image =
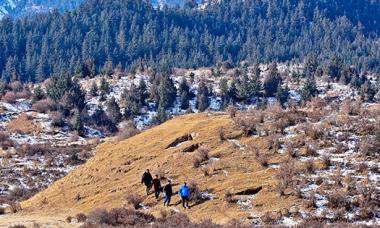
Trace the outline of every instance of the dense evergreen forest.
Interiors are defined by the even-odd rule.
[[[88,76],[95,75],[103,70],[117,66],[130,69],[142,62],[153,65],[169,65],[175,67],[190,67],[209,66],[222,61],[230,61],[233,65],[243,61],[255,62],[286,61],[301,61],[312,53],[321,62],[338,57],[346,64],[353,64],[360,70],[368,70],[380,71],[380,2],[376,0],[320,0],[310,1],[288,0],[225,0],[199,11],[195,4],[186,3],[184,8],[165,8],[157,11],[149,1],[137,0],[88,0],[74,11],[62,13],[57,11],[32,17],[18,19],[4,18],[0,23],[0,70],[3,80],[41,81],[51,76],[67,72]]]

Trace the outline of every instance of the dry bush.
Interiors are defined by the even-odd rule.
[[[143,213],[135,210],[122,208],[116,208],[109,211],[102,209],[97,209],[90,213],[89,213],[87,221],[83,226],[84,228],[103,227],[107,227],[111,226],[116,227],[141,227],[146,226],[152,224],[155,220],[154,216],[150,214]]]
[[[71,217],[73,216],[70,216],[66,217],[65,221],[68,223],[71,223],[73,218]]]
[[[277,191],[278,191],[280,195],[284,195],[286,188],[287,188],[292,185],[293,181],[293,178],[296,173],[296,170],[294,162],[292,160],[288,160],[281,163],[280,167],[277,174],[276,173],[277,185]]]
[[[236,116],[237,111],[236,107],[235,107],[232,105],[228,107],[227,110],[228,115],[229,113],[230,118],[235,118]]]
[[[331,165],[332,164],[331,160],[331,156],[327,154],[324,154],[322,157],[322,164],[325,169],[328,169]]]
[[[140,133],[136,126],[133,122],[134,121],[128,121],[125,123],[123,123],[123,127],[120,129],[119,130],[117,136],[116,136],[118,141],[121,141],[127,139],[136,135]]]
[[[42,113],[46,113],[50,111],[55,111],[57,110],[57,106],[56,102],[50,99],[45,99],[38,101],[32,105],[32,109],[36,110],[38,112]]]
[[[5,213],[5,208],[1,207],[0,208],[0,215],[4,215]]]
[[[193,165],[196,169],[197,168],[204,162],[208,160],[209,160],[209,150],[207,148],[203,147],[202,147],[197,150],[198,151],[194,154],[193,161]]]
[[[265,213],[264,214],[264,215],[260,217],[262,222],[267,225],[274,225],[278,223],[278,222],[281,218],[282,217],[280,213],[278,212],[267,212]]]
[[[320,139],[324,134],[324,129],[321,128],[317,126],[313,126],[315,125],[308,123],[303,126],[303,130],[304,129],[306,135],[312,139],[315,140]]]
[[[280,103],[279,102],[275,102],[273,103],[268,105],[265,110],[266,115],[264,116],[266,117],[273,120],[278,120],[283,117],[283,113],[284,111]]]
[[[7,150],[9,147],[13,147],[14,145],[13,141],[10,139],[10,135],[6,132],[2,131],[0,131],[0,146],[3,150]]]
[[[230,191],[227,191],[224,196],[224,200],[229,203],[235,203],[236,201],[233,196],[235,195]]]
[[[62,113],[58,112],[51,112],[49,115],[49,116],[51,120],[51,126],[54,127],[63,127],[65,124],[64,119],[64,115],[63,117]]]
[[[311,174],[315,173],[315,169],[316,169],[314,162],[311,158],[310,160],[307,160],[304,164],[304,168],[307,173]]]
[[[87,216],[83,213],[77,213],[79,214],[75,214],[77,215],[75,216],[78,222],[85,222],[87,220]]]
[[[219,140],[221,141],[225,141],[227,139],[225,134],[224,129],[225,128],[222,127],[218,128],[218,132]]]
[[[351,99],[345,99],[342,103],[341,108],[341,110],[344,114],[349,115],[359,115],[361,112],[361,108],[362,104],[360,100],[356,101],[352,101]]]
[[[310,100],[311,101],[307,103],[307,106],[312,108],[313,109],[324,109],[327,105],[326,101],[323,99],[319,97],[314,97]]]
[[[328,206],[331,208],[335,209],[344,207],[344,208],[348,206],[349,204],[349,203],[348,199],[347,194],[343,193],[344,192],[337,190],[339,189],[335,189],[327,195],[328,202]]]
[[[7,227],[10,228],[26,228],[26,226],[21,224],[16,224],[18,225],[14,225]]]
[[[126,194],[125,200],[126,198],[127,203],[131,204],[134,208],[134,209],[138,209],[140,208],[140,204],[144,201],[144,197],[141,196],[137,194],[132,193],[127,195]]]
[[[365,137],[363,138],[362,138],[360,142],[359,151],[363,156],[367,156],[377,158],[380,156],[380,142],[378,142],[375,138]]]
[[[7,102],[5,103],[10,103],[12,104],[16,102],[17,98],[16,93],[12,91],[8,91],[3,97],[2,95],[2,101]]]
[[[22,145],[17,147],[16,152],[18,155],[23,156],[33,156],[37,154],[40,155],[44,155],[51,154],[55,152],[55,148],[54,148],[47,144],[22,144]]]
[[[30,99],[32,95],[32,94],[31,92],[27,90],[22,90],[24,91],[18,92],[14,95],[16,95],[16,99]]]
[[[254,153],[255,159],[262,167],[267,167],[269,163],[269,154],[261,152],[260,150],[256,150],[255,155]]]
[[[195,203],[198,203],[204,201],[204,199],[202,197],[200,189],[198,186],[198,184],[194,181],[190,181],[192,182],[188,183],[188,187],[191,193],[189,200]]]
[[[360,173],[364,173],[368,172],[368,166],[365,162],[361,162],[357,164],[355,169],[356,171],[356,172]]]
[[[20,203],[16,202],[11,202],[9,205],[9,210],[10,208],[11,213],[16,213],[20,211],[21,211],[22,208],[21,207]]]

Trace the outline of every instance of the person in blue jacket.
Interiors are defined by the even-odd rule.
[[[184,182],[184,183],[181,187],[178,192],[179,196],[181,197],[182,205],[185,208],[189,208],[188,204],[189,202],[189,198],[191,193],[189,188],[188,187],[186,182]]]

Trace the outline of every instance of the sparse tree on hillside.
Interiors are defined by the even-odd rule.
[[[168,120],[169,116],[168,118],[168,113],[167,113],[165,108],[160,105],[159,106],[157,110],[157,114],[156,119],[157,123],[163,123]]]
[[[121,121],[121,117],[122,117],[120,112],[120,108],[114,97],[111,97],[109,101],[107,103],[107,114],[111,119],[111,121],[115,124],[119,123]]]
[[[160,77],[160,82],[158,90],[159,100],[159,106],[160,106],[166,109],[172,107],[175,100],[176,99],[177,91],[172,80],[168,74],[165,74]]]
[[[363,83],[360,89],[360,96],[362,100],[368,102],[373,100],[376,93],[374,86],[373,86],[369,80],[366,80],[364,84]]]
[[[264,88],[266,95],[266,96],[270,97],[274,95],[276,93],[278,85],[281,84],[281,80],[277,67],[277,63],[273,62],[269,67],[269,73],[265,79],[264,84]]]
[[[46,98],[46,94],[45,93],[41,88],[42,87],[38,86],[34,89],[32,99],[32,103],[34,103],[41,100]]]
[[[314,76],[312,76],[307,78],[305,83],[301,91],[301,96],[303,101],[308,101],[318,93],[316,83]]]
[[[94,97],[98,95],[98,90],[99,90],[97,85],[95,81],[94,80],[91,86],[90,91],[89,90],[90,95]]]
[[[182,78],[182,79],[179,86],[179,91],[181,103],[181,109],[187,109],[189,106],[189,102],[192,96],[190,90],[190,86],[188,84],[186,79],[184,78]]]
[[[74,115],[72,119],[72,128],[76,131],[79,136],[84,136],[84,128],[81,117],[80,112],[77,110],[76,110]]]
[[[287,85],[286,85],[284,89],[279,83],[276,94],[276,98],[281,105],[283,106],[287,101],[289,97],[289,89]]]
[[[201,80],[198,86],[198,92],[197,96],[196,105],[197,109],[201,112],[205,111],[209,106],[209,98],[210,94],[209,89],[206,84],[204,80]]]
[[[125,104],[125,109],[124,114],[127,119],[129,119],[134,116],[138,114],[139,114],[141,108],[140,104],[139,93],[137,88],[132,82],[132,84],[129,90],[125,88],[121,96],[122,99],[124,104]]]
[[[220,92],[219,96],[221,97],[221,110],[223,110],[228,107],[230,101],[230,97],[228,84],[228,80],[225,78],[221,78],[219,86]]]

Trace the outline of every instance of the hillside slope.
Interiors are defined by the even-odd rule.
[[[97,150],[97,154],[84,165],[79,167],[44,191],[29,200],[21,203],[25,213],[37,212],[41,214],[47,213],[71,215],[80,212],[88,212],[98,208],[112,208],[126,206],[125,195],[132,193],[144,194],[144,187],[139,183],[141,175],[146,168],[153,170],[159,169],[165,172],[165,176],[173,179],[175,192],[184,180],[191,181],[196,181],[202,193],[205,197],[205,201],[197,205],[191,204],[191,209],[185,212],[193,219],[211,218],[216,221],[223,223],[235,218],[252,219],[267,211],[277,211],[284,208],[289,208],[293,205],[299,203],[293,196],[281,197],[274,191],[275,180],[274,175],[275,170],[270,168],[263,168],[250,156],[245,152],[239,141],[235,140],[220,141],[218,134],[220,127],[227,129],[233,129],[233,123],[227,115],[194,114],[177,118],[119,143],[108,142],[99,146]],[[205,162],[214,167],[211,175],[205,176],[201,168],[194,168],[192,163],[195,152],[181,152],[187,147],[198,144],[210,149],[210,160]],[[154,214],[162,209],[162,201],[158,203],[154,200],[154,196],[150,195],[144,201],[148,211]],[[237,204],[227,203],[224,198],[227,191],[238,193],[236,197],[240,199]],[[177,139],[191,134],[193,139],[176,145],[172,144]],[[226,132],[232,136],[238,136],[240,131]],[[180,200],[176,195],[171,202],[175,204]],[[175,211],[182,210],[179,206],[172,207]],[[260,140],[252,137],[249,140]],[[260,141],[256,143],[260,148]],[[173,147],[167,148],[171,143]],[[250,202],[254,198],[254,203]]]

